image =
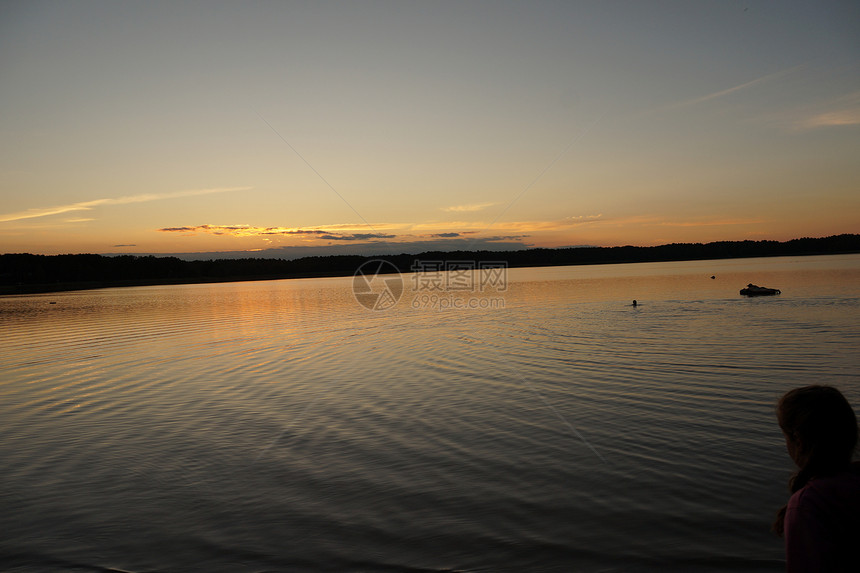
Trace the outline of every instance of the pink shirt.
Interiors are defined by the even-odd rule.
[[[785,537],[787,569],[788,573],[799,573],[860,572],[860,474],[853,472],[843,472],[834,476],[814,478],[805,486],[793,494],[788,503],[785,519]]]

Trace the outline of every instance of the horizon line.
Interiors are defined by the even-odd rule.
[[[703,246],[724,243],[756,243],[769,242],[782,244],[800,240],[820,240],[841,237],[860,237],[859,233],[839,233],[825,236],[803,236],[785,240],[771,239],[756,239],[722,240],[703,242],[675,242],[656,245],[636,245],[632,244],[606,245],[576,245],[553,247],[546,247],[524,246],[520,249],[496,250],[480,249],[428,250],[413,254],[437,253],[490,252],[498,254],[507,253],[521,253],[525,251],[552,250],[635,248],[646,249],[673,246]],[[225,254],[238,254],[247,253],[249,258],[257,258],[261,260],[281,260],[283,257],[254,257],[249,255],[273,249],[263,249],[228,251],[171,252],[157,253],[117,253],[75,252],[51,254],[24,252],[12,252],[0,253],[0,256],[15,255],[24,255],[49,257],[68,256],[90,256],[113,257],[123,256],[165,258],[195,255],[199,256]],[[348,254],[308,255],[291,260],[300,260],[306,258],[343,257],[388,257],[412,254],[404,251],[396,254]],[[215,258],[214,260],[229,260]]]

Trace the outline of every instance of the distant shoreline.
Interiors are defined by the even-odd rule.
[[[271,259],[221,259],[205,261],[185,261],[174,257],[136,256],[6,254],[0,255],[0,295],[31,294],[107,288],[310,278],[349,277],[366,261],[377,259],[389,261],[403,273],[411,272],[414,261],[504,261],[511,268],[731,259],[789,256],[806,256],[860,253],[860,234],[844,234],[820,238],[802,238],[783,242],[771,241],[734,241],[673,244],[650,247],[592,247],[506,251],[459,251],[412,254],[365,256],[344,255],[308,257],[293,260]]]

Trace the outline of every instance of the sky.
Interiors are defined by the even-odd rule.
[[[860,230],[860,3],[789,1],[622,2],[524,1],[161,2],[0,0],[0,252],[174,254],[189,258],[224,256],[287,257],[341,253],[382,254],[436,250],[633,245],[828,236]]]

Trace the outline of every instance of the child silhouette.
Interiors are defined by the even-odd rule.
[[[773,529],[785,538],[787,572],[860,572],[860,553],[855,549],[860,542],[860,465],[851,462],[858,438],[857,419],[849,403],[837,389],[829,386],[813,385],[791,390],[780,399],[777,408],[778,423],[785,436],[788,453],[799,468],[788,484],[792,494],[787,505],[780,510]]]

